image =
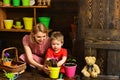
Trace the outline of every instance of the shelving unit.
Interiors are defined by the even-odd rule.
[[[37,8],[49,8],[50,6],[18,6],[18,7],[14,7],[14,6],[0,6],[0,13],[1,15],[0,15],[0,31],[7,31],[7,32],[30,32],[31,31],[25,30],[25,29],[8,29],[8,30],[4,28],[4,23],[3,22],[4,20],[8,18],[8,15],[13,17],[16,18],[16,17],[14,17],[15,15],[14,15],[16,13],[16,14],[18,17],[26,17],[26,15],[30,15],[29,12],[27,13],[27,11],[29,11],[29,10],[34,13],[31,13],[33,18],[33,25],[36,25],[37,22],[37,19],[36,18],[37,18]],[[25,11],[22,12],[19,12],[19,10],[18,9],[22,9],[22,10],[25,9]],[[9,11],[10,13],[7,12],[8,9],[11,9],[12,11]],[[26,14],[25,16],[23,15]],[[16,11],[16,10],[18,10]],[[13,13],[15,13],[13,14]],[[20,14],[18,15],[18,14]],[[31,11],[32,10],[32,11]],[[18,11],[18,12],[17,12]],[[27,13],[27,14],[26,14]]]

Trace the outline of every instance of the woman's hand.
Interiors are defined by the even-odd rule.
[[[47,66],[44,65],[43,67],[43,71],[48,75],[50,72],[50,71]]]

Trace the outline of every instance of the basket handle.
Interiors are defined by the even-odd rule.
[[[18,51],[16,47],[8,47],[10,48],[6,48],[2,50],[2,61],[4,59],[4,55],[5,51],[15,49],[15,55],[16,53],[15,58],[15,60],[18,61]]]

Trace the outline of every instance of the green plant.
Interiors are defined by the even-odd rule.
[[[66,62],[67,63],[76,63],[76,59],[72,58],[68,58]]]
[[[47,66],[56,67],[57,67],[57,60],[55,59],[49,59],[51,60],[47,60],[46,63]]]
[[[76,58],[75,58],[71,56],[69,56],[66,61],[65,66],[75,66],[76,64]]]
[[[6,52],[4,55],[4,57],[3,61],[12,61],[11,57],[10,59],[10,54]]]
[[[9,73],[4,70],[3,69],[5,76],[6,77],[10,80],[14,80],[15,75],[13,73]]]
[[[66,59],[66,63],[76,63],[76,58],[71,56],[68,56],[67,61]]]

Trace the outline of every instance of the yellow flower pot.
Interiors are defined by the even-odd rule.
[[[60,67],[48,67],[50,71],[50,75],[49,73],[50,78],[54,78],[55,79],[59,77],[59,75]]]

